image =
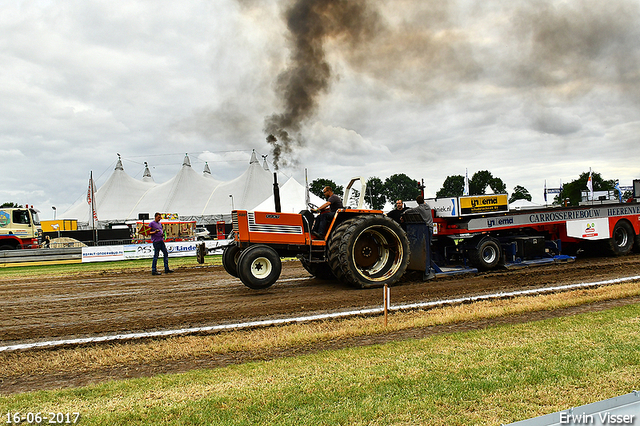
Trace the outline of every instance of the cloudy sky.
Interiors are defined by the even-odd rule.
[[[207,160],[215,178],[230,181],[246,169],[252,149],[268,158],[272,171],[277,164],[282,182],[291,175],[303,183],[305,167],[311,180],[322,176],[344,184],[354,175],[386,177],[399,172],[425,182],[427,195],[433,196],[447,176],[488,170],[505,182],[510,192],[516,184],[526,187],[537,202],[541,202],[544,183],[551,187],[573,180],[590,168],[627,186],[640,175],[638,160],[640,127],[640,4],[638,0],[443,1],[439,0],[350,1],[188,0],[179,1],[0,0],[0,157],[0,201],[34,204],[44,219],[53,217],[51,206],[57,206],[59,215],[84,196],[91,170],[99,187],[110,175],[120,153],[127,174],[140,179],[147,161],[156,182],[164,182],[178,172],[186,152],[199,173]],[[266,142],[271,133],[278,141]]]

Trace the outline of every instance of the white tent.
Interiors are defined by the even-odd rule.
[[[240,176],[232,181],[221,182],[213,178],[207,164],[202,176],[192,169],[188,156],[186,156],[179,172],[167,182],[160,184],[154,182],[146,166],[142,182],[127,175],[119,158],[113,173],[103,185],[96,191],[97,213],[99,221],[114,222],[138,219],[138,213],[147,213],[152,216],[155,212],[176,213],[181,217],[213,217],[229,214],[233,208],[251,210],[273,194],[273,177],[266,164],[260,165],[253,151],[248,169]],[[89,207],[84,197],[61,216],[62,218],[77,219],[79,223],[87,223],[90,218]]]
[[[538,208],[543,206],[524,199],[519,199],[509,204],[509,210],[518,210],[533,209]]]
[[[96,200],[96,208],[98,216],[98,220],[105,220],[117,217],[128,217],[131,209],[144,195],[156,185],[151,181],[139,181],[131,177],[125,173],[121,160],[119,158],[113,173],[101,187],[97,191],[95,196]],[[77,219],[80,222],[88,222],[90,218],[90,208],[84,196],[80,201],[73,206],[62,215],[63,218]]]
[[[280,192],[281,212],[288,213],[297,213],[308,208],[305,201],[306,197],[306,192],[305,187],[296,181],[292,176],[285,184],[281,185]],[[274,195],[272,195],[252,210],[257,211],[275,211],[275,206]],[[322,205],[325,201],[315,195],[310,193],[309,196],[310,202],[318,206]]]

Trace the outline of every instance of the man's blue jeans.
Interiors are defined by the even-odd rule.
[[[157,242],[153,242],[154,254],[152,264],[152,272],[157,272],[157,261],[159,256],[159,252],[162,251],[163,255],[164,267],[165,271],[169,271],[168,258],[168,252],[164,241]]]

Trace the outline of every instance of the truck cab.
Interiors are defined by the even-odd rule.
[[[42,232],[38,215],[38,211],[32,208],[3,208],[0,208],[0,250],[6,250],[38,248],[42,237]]]

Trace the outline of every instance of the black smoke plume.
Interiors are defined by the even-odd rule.
[[[330,39],[337,39],[341,42],[356,45],[373,37],[378,20],[377,13],[368,11],[366,0],[297,0],[287,11],[285,16],[289,32],[290,64],[286,70],[279,75],[276,84],[276,90],[283,104],[281,113],[275,113],[265,119],[264,131],[268,134],[267,140],[272,146],[272,155],[275,168],[295,163],[291,155],[296,146],[300,146],[303,142],[301,132],[303,124],[317,112],[319,96],[329,90],[332,75],[331,68],[325,57],[324,43]]]

